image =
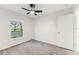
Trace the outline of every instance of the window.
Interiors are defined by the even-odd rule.
[[[11,30],[11,38],[23,37],[23,24],[20,22],[15,21],[11,21],[11,26],[10,24]]]

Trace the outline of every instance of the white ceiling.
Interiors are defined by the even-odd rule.
[[[38,13],[40,14],[37,16],[46,14],[56,12],[60,10],[65,9],[72,7],[72,5],[66,4],[36,4],[35,10],[36,9],[40,10],[38,9],[43,10],[43,13],[42,14]],[[26,13],[28,12],[26,11],[21,9],[21,7],[26,7],[24,8],[30,9],[29,4],[1,4],[0,6],[14,11],[18,13],[20,13],[24,15],[26,15]],[[28,16],[33,16],[34,18],[34,15],[27,15]]]

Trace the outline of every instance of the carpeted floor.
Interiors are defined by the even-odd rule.
[[[30,41],[23,43],[13,47],[0,51],[0,54],[3,55],[70,55],[79,54],[77,53],[63,48],[57,47],[57,46],[46,43],[35,40],[30,40]]]

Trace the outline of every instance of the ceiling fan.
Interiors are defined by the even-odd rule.
[[[37,13],[42,13],[44,11],[40,10],[34,10],[35,8],[35,4],[29,4],[29,7],[31,7],[31,9],[28,9],[23,7],[20,8],[29,12],[25,13],[28,15],[29,14],[35,14],[33,15],[37,16]]]

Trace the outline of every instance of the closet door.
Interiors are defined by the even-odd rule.
[[[73,50],[73,14],[66,14],[68,15],[59,16],[57,22],[57,42],[59,46],[69,49]]]

